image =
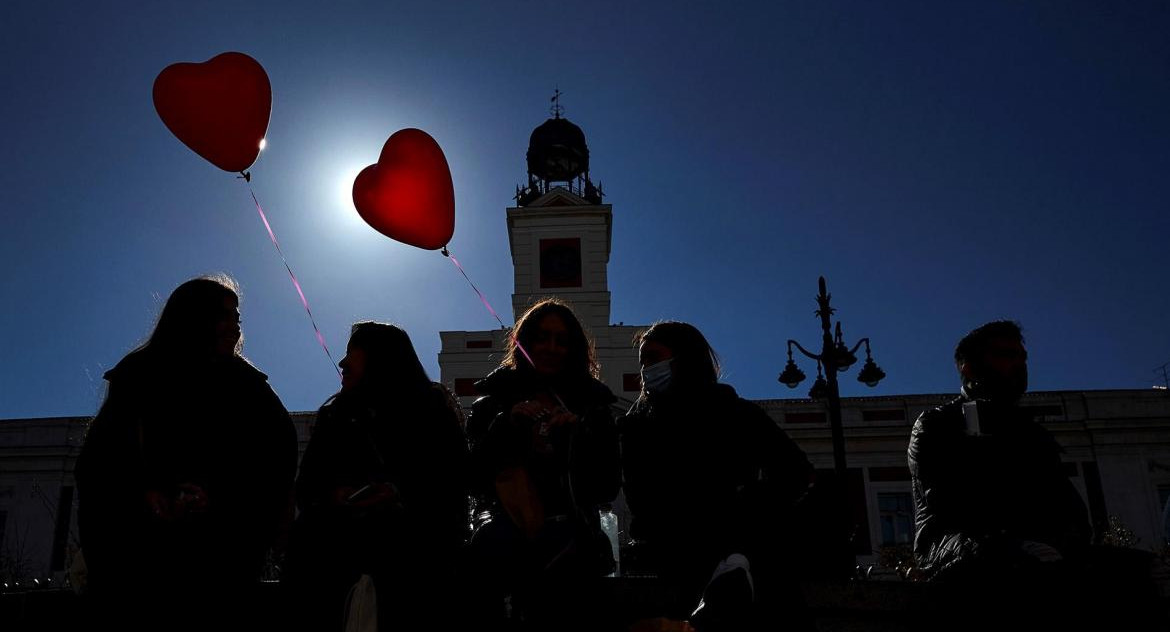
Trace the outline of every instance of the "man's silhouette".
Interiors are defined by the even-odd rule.
[[[1090,544],[1091,530],[1084,504],[1061,467],[1060,448],[1050,433],[1031,419],[1017,404],[1027,387],[1027,355],[1019,327],[1011,321],[996,321],[982,326],[965,336],[956,347],[955,361],[962,380],[962,395],[948,404],[923,413],[914,425],[908,451],[916,508],[915,555],[926,577],[937,579],[987,574],[1059,560]]]
[[[964,337],[957,346],[954,359],[962,380],[962,395],[952,402],[923,413],[914,424],[908,452],[916,508],[915,557],[926,579],[940,583],[934,605],[949,627],[982,627],[989,624],[1052,625],[1065,629],[1084,629],[1104,624],[1127,629],[1128,621],[1148,620],[1156,614],[1145,608],[1154,605],[1142,566],[1149,562],[1140,552],[1091,546],[1092,532],[1084,503],[1062,468],[1060,445],[1018,403],[1028,384],[1027,355],[1019,326],[1007,320],[984,324]]]

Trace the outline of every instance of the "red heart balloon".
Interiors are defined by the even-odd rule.
[[[265,136],[271,112],[271,88],[268,76],[261,65],[248,55],[236,52],[226,52],[203,63],[175,63],[165,68],[156,78],[153,89],[154,105],[161,119],[175,136],[192,150],[221,169],[231,172],[243,172],[255,162]]]
[[[450,241],[454,230],[454,193],[449,167],[441,148],[430,135],[420,129],[408,128],[396,132],[386,141],[377,163],[362,170],[354,181],[352,194],[355,207],[363,220],[376,230],[393,239],[424,249],[440,249]]]

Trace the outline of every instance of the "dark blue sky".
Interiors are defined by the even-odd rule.
[[[870,391],[845,374],[844,395],[954,391],[956,382],[949,356],[957,337],[985,320],[1008,317],[1022,321],[1029,341],[1033,389],[1146,388],[1161,379],[1150,369],[1170,359],[1166,244],[1170,226],[1170,3],[937,2],[597,3],[306,3],[52,3],[11,0],[0,4],[0,210],[5,221],[0,236],[0,329],[6,337],[0,370],[0,418],[93,414],[104,392],[100,375],[148,333],[161,302],[175,285],[196,274],[225,270],[242,282],[246,354],[266,373],[290,410],[315,409],[338,385],[242,184],[196,156],[171,135],[152,110],[151,83],[164,66],[239,49],[264,64],[275,92],[267,149],[253,169],[254,187],[338,359],[352,321],[369,317],[404,324],[436,380],[439,330],[488,329],[495,324],[448,260],[384,238],[361,222],[347,199],[352,178],[400,127],[425,128],[444,146],[456,187],[456,231],[451,247],[497,308],[507,309],[512,285],[504,211],[524,173],[529,131],[545,119],[552,89],[560,86],[567,116],[587,132],[593,169],[615,211],[610,272],[614,320],[632,324],[673,317],[698,324],[726,360],[726,380],[754,399],[804,395],[776,384],[787,337],[817,343],[816,276],[826,275],[849,339],[868,335],[889,378]]]

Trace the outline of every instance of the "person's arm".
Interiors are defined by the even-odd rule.
[[[467,433],[469,449],[468,486],[474,493],[485,498],[491,498],[495,495],[494,484],[499,473],[508,467],[519,465],[521,460],[515,445],[514,430],[506,412],[501,409],[502,404],[496,396],[486,396],[474,401],[467,425]]]
[[[300,469],[295,481],[295,495],[297,507],[302,513],[314,507],[332,505],[333,481],[328,472],[331,465],[331,445],[335,441],[336,425],[327,407],[322,407],[318,413],[315,426],[300,462]]]
[[[714,436],[725,436],[726,451],[711,458],[719,458],[719,470],[735,473],[723,484],[732,485],[731,511],[719,536],[712,539],[711,548],[723,557],[735,553],[746,554],[753,564],[773,566],[790,553],[785,550],[789,542],[799,540],[800,527],[796,518],[797,502],[808,492],[812,479],[812,468],[803,452],[767,413],[757,405],[744,399],[736,397],[711,408],[710,431]]]
[[[133,394],[120,384],[111,383],[105,400],[96,417],[90,422],[74,474],[79,494],[79,535],[90,569],[102,574],[118,566],[123,547],[137,539],[137,528],[145,510],[141,447],[131,399]]]
[[[602,404],[589,411],[575,424],[568,428],[570,435],[566,457],[575,496],[579,505],[586,506],[611,502],[617,495],[621,485],[620,445],[617,426],[608,404]]]
[[[289,413],[269,386],[265,383],[262,396],[262,402],[265,433],[260,448],[265,451],[261,473],[264,498],[258,499],[264,513],[261,517],[267,527],[265,537],[278,550],[283,550],[288,540],[295,511],[294,493],[297,470],[298,443],[296,432]]]
[[[467,519],[467,496],[465,487],[468,450],[462,427],[462,413],[458,405],[442,386],[436,385],[429,396],[433,397],[426,414],[415,422],[422,425],[418,427],[415,456],[410,459],[411,471],[403,473],[402,502],[409,518],[423,536],[449,552],[466,537]]]
[[[789,506],[804,495],[812,481],[813,469],[804,452],[779,426],[772,418],[754,403],[740,399],[740,412],[748,422],[749,434],[748,449],[753,452],[753,462],[759,465],[760,482],[768,487],[776,502]]]
[[[908,459],[915,505],[915,535],[913,549],[919,566],[929,578],[943,575],[989,556],[990,535],[983,532],[967,518],[967,505],[972,501],[962,484],[964,477],[978,476],[977,472],[961,472],[957,466],[960,432],[954,428],[942,410],[925,411],[914,424],[908,449]]]
[[[642,429],[642,417],[636,403],[618,422],[619,436],[620,469],[622,482],[621,490],[633,521],[630,527],[631,533],[640,527],[636,526],[640,515],[648,510],[647,503],[651,497],[647,489],[647,479],[654,467],[650,462],[654,454],[653,450],[645,450]]]

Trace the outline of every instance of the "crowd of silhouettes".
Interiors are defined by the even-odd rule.
[[[500,366],[475,384],[479,395],[468,418],[445,387],[429,379],[404,329],[370,321],[355,323],[341,367],[342,388],[322,405],[297,472],[297,438],[288,414],[262,374],[242,356],[238,286],[227,276],[188,280],[171,293],[148,340],[106,373],[109,393],[89,429],[77,466],[80,528],[93,611],[100,623],[126,629],[258,628],[275,619],[288,629],[339,631],[375,621],[378,630],[471,626],[481,630],[813,630],[798,584],[818,561],[852,558],[847,527],[817,507],[842,505],[814,475],[806,455],[765,412],[720,381],[719,358],[700,330],[684,322],[659,322],[638,335],[642,391],[624,416],[601,380],[591,340],[569,305],[554,298],[536,303],[517,320]],[[955,354],[963,391],[956,401],[924,413],[914,425],[908,452],[916,511],[915,555],[924,578],[941,585],[934,622],[989,624],[1013,615],[1031,624],[1057,620],[1071,628],[1126,604],[1118,622],[1159,615],[1146,608],[1141,558],[1107,555],[1091,545],[1093,532],[1082,500],[1061,469],[1059,444],[1017,404],[1027,385],[1026,354],[1019,326],[1003,321],[984,325],[961,340]],[[598,514],[623,491],[632,520],[628,528],[639,573],[656,577],[659,597],[632,604],[613,593],[615,559]],[[281,560],[282,617],[259,611],[256,595],[267,554]],[[1114,577],[1114,590],[1092,593],[1101,574]]]

